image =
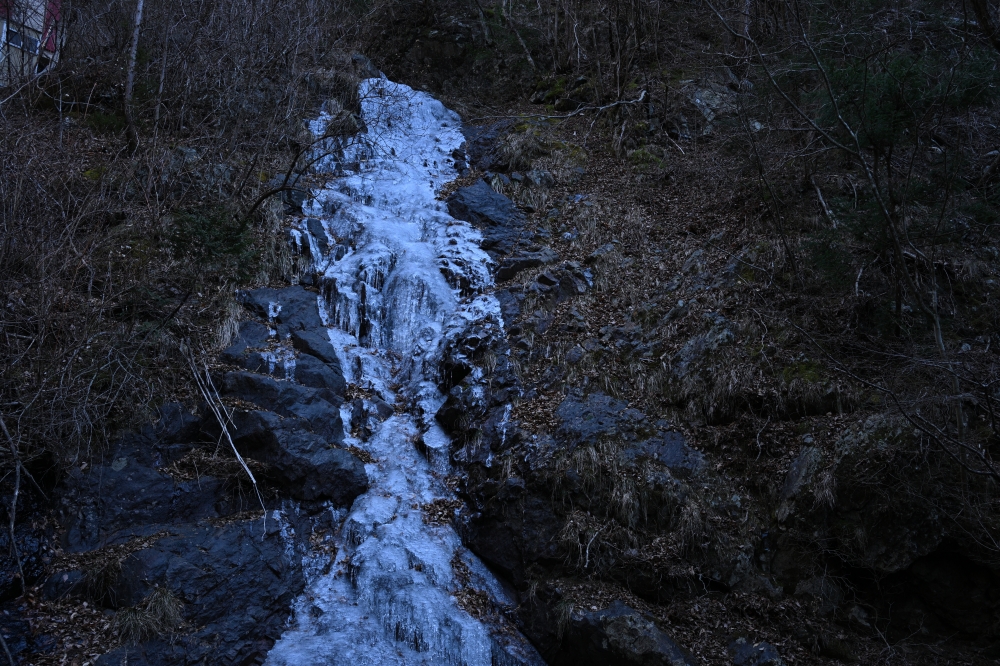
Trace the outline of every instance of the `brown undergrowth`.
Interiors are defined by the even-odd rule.
[[[852,546],[853,535],[816,538],[807,536],[860,484],[882,497],[901,492],[927,509],[954,515],[959,533],[984,535],[976,557],[991,562],[992,504],[990,486],[969,485],[962,501],[947,488],[964,473],[906,419],[922,398],[931,414],[948,398],[917,397],[937,384],[939,366],[924,366],[919,340],[905,352],[895,340],[874,338],[855,325],[866,296],[815,288],[789,274],[782,242],[773,234],[766,209],[727,133],[668,154],[654,164],[638,164],[608,149],[615,136],[595,129],[591,117],[542,122],[531,119],[532,106],[518,107],[537,144],[549,147],[517,167],[558,170],[566,154],[586,155],[586,174],[579,178],[557,178],[556,186],[541,193],[491,182],[526,210],[534,230],[566,260],[591,269],[594,286],[585,294],[553,307],[531,293],[524,299],[512,364],[535,398],[515,401],[511,420],[530,433],[554,433],[559,424],[554,412],[571,388],[607,393],[656,418],[668,418],[708,460],[708,470],[678,493],[648,501],[649,506],[669,507],[662,522],[650,521],[642,471],[620,469],[613,441],[554,455],[542,472],[527,472],[515,461],[524,453],[514,449],[494,474],[518,474],[551,490],[554,503],[566,505],[558,538],[566,569],[577,576],[560,583],[597,608],[618,597],[653,613],[707,663],[727,663],[726,644],[739,634],[775,643],[788,663],[828,663],[832,660],[924,664],[933,654],[909,638],[829,614],[796,588],[832,558],[846,557],[860,567],[875,566],[863,539]],[[609,581],[631,569],[678,580],[699,580],[721,562],[746,562],[739,589],[678,595],[673,601],[649,604]],[[782,499],[783,483],[808,447],[815,447],[818,462],[798,496]],[[568,469],[581,478],[593,503],[589,510],[573,509],[558,498]],[[973,349],[964,364],[966,375],[990,376],[992,360]],[[768,551],[783,539],[803,561],[792,567]],[[878,419],[903,419],[890,454]],[[529,269],[500,287],[526,290],[544,269]],[[858,592],[856,617],[877,616],[879,602]],[[977,647],[957,643],[954,663],[978,663]],[[854,432],[884,453],[864,456],[864,446],[847,451]],[[755,569],[787,586],[784,593],[752,577]],[[881,521],[908,520],[886,503]],[[533,328],[540,312],[551,318],[540,333]],[[553,159],[553,146],[573,146]],[[968,523],[959,518],[965,511],[977,517]],[[859,581],[840,579],[849,590]]]

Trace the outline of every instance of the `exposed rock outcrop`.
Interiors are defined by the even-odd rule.
[[[322,503],[347,506],[368,487],[364,464],[343,447],[344,428],[340,413],[346,387],[339,361],[320,321],[315,294],[296,286],[282,290],[262,289],[243,294],[248,311],[264,321],[244,320],[232,345],[221,354],[221,361],[233,370],[216,371],[212,381],[227,407],[226,427],[237,450],[257,473],[255,493],[246,470],[231,454],[215,411],[203,405],[201,417],[176,404],[163,407],[158,423],[121,439],[103,460],[72,469],[57,489],[63,549],[81,555],[81,568],[55,567],[44,588],[50,599],[81,594],[102,605],[139,618],[138,644],[125,645],[100,659],[107,666],[122,664],[258,663],[282,633],[293,601],[303,590],[302,553],[314,523],[328,515]],[[142,619],[156,605],[175,605],[179,620],[169,636],[141,631]],[[219,462],[202,472],[197,465],[206,455]],[[305,503],[288,512],[287,499]],[[196,478],[184,476],[190,467]]]

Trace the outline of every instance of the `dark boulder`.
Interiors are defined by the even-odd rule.
[[[3,635],[6,652],[0,652],[1,663],[26,664],[34,663],[27,661],[32,656],[53,652],[58,645],[57,640],[51,635],[33,632],[25,611],[27,607],[22,601],[4,604],[0,611],[0,631]]]
[[[483,180],[479,180],[473,185],[456,190],[447,200],[448,209],[450,214],[457,219],[469,222],[475,226],[482,228],[489,227],[520,226],[524,222],[516,207],[510,199],[496,192]]]
[[[526,179],[531,186],[545,189],[553,187],[555,184],[555,179],[552,173],[546,170],[529,170],[525,175]]]
[[[223,362],[234,365],[243,366],[248,356],[252,350],[264,348],[270,339],[270,332],[267,326],[255,321],[245,321],[240,324],[238,332],[232,344],[223,351],[221,355]]]
[[[162,450],[164,445],[188,442],[197,437],[200,418],[191,412],[179,403],[167,403],[158,409],[158,420],[153,424],[150,435],[158,441],[159,446]]]
[[[560,653],[554,663],[578,666],[603,666],[610,664],[653,666],[692,666],[697,663],[691,655],[676,643],[648,616],[626,605],[620,601],[615,601],[606,609],[589,612],[574,611],[571,615]]]
[[[687,445],[685,438],[681,433],[674,431],[659,432],[655,437],[630,445],[623,451],[628,458],[644,458],[660,464],[668,468],[675,476],[688,477],[694,474],[704,467],[705,462],[703,454]]]
[[[490,125],[479,126],[471,125],[463,125],[462,132],[466,139],[465,152],[468,156],[469,164],[481,171],[488,171],[494,164],[494,150],[497,140],[502,132],[506,131],[511,125],[511,121],[501,121]]]
[[[270,464],[270,473],[278,482],[285,486],[293,497],[303,500],[331,500],[340,505],[347,505],[367,489],[367,477],[363,463],[347,450],[330,447],[330,440],[308,431],[295,419],[283,419],[274,413],[263,411],[235,412],[233,419],[235,427],[232,433],[237,447],[243,455]]]
[[[55,600],[60,600],[70,596],[83,590],[86,582],[85,573],[81,570],[72,570],[68,571],[57,571],[49,576],[46,580],[43,586],[43,593],[46,599]]]
[[[316,218],[306,218],[305,223],[306,227],[311,235],[315,238],[318,248],[321,254],[326,255],[330,245],[328,237],[321,221]]]
[[[495,292],[494,295],[499,302],[503,319],[508,326],[510,322],[515,321],[521,312],[520,304],[517,297],[510,290],[504,289]]]
[[[565,523],[555,513],[548,498],[525,493],[507,506],[513,507],[505,517],[498,516],[482,517],[466,526],[465,540],[470,549],[500,572],[508,580],[519,586],[527,583],[527,566],[536,561],[556,561],[559,557],[558,535]],[[514,480],[510,487],[503,489],[500,494],[510,499],[512,495],[520,495],[520,488]]]
[[[359,53],[354,53],[351,57],[352,63],[355,68],[356,73],[363,78],[379,78],[383,75],[374,65],[369,58]]]
[[[332,443],[343,442],[343,424],[340,416],[339,405],[343,402],[341,397],[332,390],[304,386],[253,372],[226,372],[218,386],[222,395],[238,398],[283,416],[299,420],[302,426]],[[208,423],[209,427],[216,427],[215,421],[210,419]]]
[[[752,643],[741,637],[734,641],[727,647],[732,660],[733,666],[786,666],[784,662],[773,645],[766,642]]]
[[[593,393],[585,397],[570,395],[557,407],[556,416],[561,421],[557,433],[561,440],[572,446],[583,444],[593,444],[608,438],[627,436],[634,436],[637,427],[648,427],[646,417],[642,412],[628,407],[626,402],[614,399],[602,393]]]
[[[589,264],[593,264],[615,251],[617,247],[612,243],[608,243],[596,249],[587,256],[585,263]]]
[[[524,225],[524,218],[510,199],[496,192],[482,179],[472,185],[455,191],[446,201],[450,214],[457,219],[469,222],[482,230],[484,238],[481,247],[496,256],[510,254],[516,247],[521,236]]]
[[[295,380],[304,386],[319,389],[328,389],[340,397],[344,394],[346,387],[346,382],[339,365],[333,366],[307,354],[303,354],[296,358],[294,374]]]
[[[330,340],[325,328],[320,328],[319,330],[297,331],[292,332],[291,338],[293,346],[301,352],[309,354],[340,370],[340,362],[333,345]]]
[[[125,558],[117,584],[116,604],[119,608],[139,604],[157,587],[167,591],[178,603],[184,622],[177,635],[149,640],[138,645],[119,648],[99,659],[98,663],[107,666],[130,664],[164,665],[205,663],[228,664],[259,663],[280,636],[291,610],[291,604],[304,587],[300,558],[283,538],[277,518],[270,513],[266,522],[262,518],[218,527],[208,526],[186,527]]]
[[[503,260],[495,275],[496,281],[501,282],[511,279],[521,271],[550,264],[556,262],[560,256],[553,250],[547,247],[537,251],[519,253]]]
[[[704,467],[704,455],[688,446],[682,434],[667,429],[667,424],[662,422],[650,423],[644,413],[628,407],[627,403],[600,393],[594,393],[584,398],[573,395],[568,396],[556,410],[556,416],[561,420],[556,434],[562,443],[572,446],[591,445],[611,439],[616,439],[622,443],[622,454],[624,459],[633,461],[644,459],[661,464],[677,476],[689,477]]]
[[[585,293],[592,286],[593,278],[590,269],[585,269],[575,262],[568,262],[560,267],[547,270],[539,274],[534,282],[529,286],[529,290],[541,296],[551,305],[562,303]]]

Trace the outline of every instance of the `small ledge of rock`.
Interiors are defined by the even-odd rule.
[[[524,270],[554,263],[559,260],[559,255],[553,249],[547,247],[535,252],[526,252],[506,258],[496,272],[495,278],[499,283],[511,279],[520,272]]]
[[[323,325],[319,315],[317,304],[317,295],[298,285],[282,289],[262,288],[239,293],[240,301],[254,314],[264,320],[273,320],[282,336],[294,330],[321,329]]]
[[[564,650],[558,663],[577,666],[602,666],[609,664],[652,666],[693,666],[697,663],[691,654],[682,648],[657,626],[653,619],[618,600],[605,609],[584,613],[573,612],[563,643]]]
[[[468,222],[480,229],[484,237],[481,247],[495,257],[499,255],[507,255],[513,252],[524,225],[524,218],[510,199],[496,192],[482,179],[472,185],[457,190],[446,199],[449,214],[459,220]]]
[[[786,666],[784,662],[773,645],[766,642],[752,643],[741,637],[728,645],[728,650],[732,659],[733,666]]]

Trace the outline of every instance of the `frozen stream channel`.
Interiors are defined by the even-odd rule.
[[[511,603],[493,576],[461,543],[450,522],[429,520],[428,504],[441,506],[456,498],[445,482],[449,469],[449,440],[433,418],[444,399],[434,382],[444,341],[473,323],[496,330],[500,323],[499,305],[486,291],[491,283],[488,256],[479,248],[480,234],[467,223],[453,220],[435,194],[457,176],[451,155],[463,145],[460,118],[430,96],[381,78],[361,82],[362,116],[367,129],[319,164],[319,171],[334,176],[325,188],[314,191],[304,210],[313,219],[296,232],[320,274],[320,309],[348,380],[363,394],[364,414],[352,414],[351,401],[342,408],[346,430],[369,430],[368,436],[347,436],[346,444],[363,449],[373,461],[365,465],[371,487],[348,510],[335,513],[334,557],[318,549],[306,557],[307,589],[296,603],[294,619],[265,661],[270,666],[429,664],[543,664],[533,648],[496,612],[478,620],[463,608],[458,598],[487,598],[498,609]],[[366,417],[370,409],[398,407],[385,421]],[[321,136],[330,117],[324,113],[312,127]]]

